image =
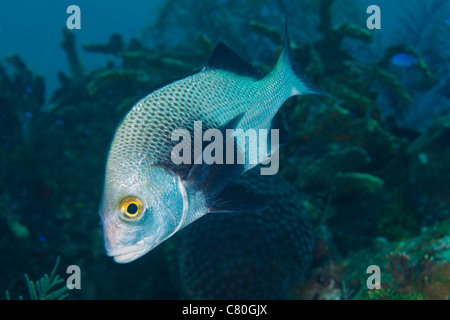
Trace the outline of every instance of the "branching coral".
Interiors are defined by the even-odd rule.
[[[404,253],[392,253],[387,256],[389,262],[386,268],[391,272],[393,280],[399,285],[402,286],[409,284],[413,281],[414,277],[414,273],[415,265],[408,265],[409,257]]]
[[[107,54],[116,54],[121,51],[125,50],[125,44],[123,39],[121,35],[115,33],[110,36],[109,41],[107,44],[83,44],[83,49],[89,52],[101,52]]]
[[[83,67],[79,58],[76,51],[75,44],[75,40],[74,33],[65,28],[63,30],[63,39],[61,45],[66,53],[70,68],[71,73],[74,79],[78,79],[81,78],[84,72]]]
[[[393,294],[398,293],[402,295],[414,295],[421,294],[426,299],[450,299],[450,287],[448,280],[450,268],[450,264],[445,262],[435,262],[432,256],[425,255],[423,259],[416,264],[409,263],[410,257],[404,253],[390,253],[386,258],[390,261],[386,267],[391,274],[391,281],[388,287]]]

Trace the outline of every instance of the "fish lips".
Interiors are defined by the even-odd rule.
[[[146,245],[142,244],[132,244],[134,245],[124,246],[122,247],[117,249],[107,250],[107,255],[113,257],[115,262],[120,263],[128,263],[133,261],[144,255],[144,254],[148,252],[147,247]]]

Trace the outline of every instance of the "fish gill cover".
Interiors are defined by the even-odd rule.
[[[449,271],[450,153],[449,2],[440,0],[424,1],[367,2],[340,0],[301,1],[204,1],[162,1],[145,28],[128,38],[113,30],[97,43],[79,43],[77,30],[69,31],[64,24],[56,43],[65,54],[68,68],[61,63],[57,89],[47,92],[50,75],[38,75],[19,54],[13,53],[0,59],[0,248],[1,260],[0,287],[9,292],[5,298],[27,297],[27,285],[50,270],[60,255],[60,262],[52,273],[67,279],[66,266],[78,265],[82,273],[81,290],[64,291],[68,299],[177,299],[181,298],[328,299],[448,299],[450,292]],[[98,210],[103,184],[105,159],[115,128],[134,103],[165,83],[187,76],[207,64],[216,43],[222,41],[265,74],[271,70],[281,47],[286,17],[288,23],[294,60],[309,80],[320,90],[336,99],[305,96],[288,100],[279,112],[292,139],[280,153],[280,172],[274,177],[259,176],[252,170],[242,177],[238,184],[267,198],[268,207],[262,211],[242,213],[217,213],[203,217],[143,257],[127,265],[118,265],[105,255]],[[382,13],[381,30],[368,30],[366,7],[378,3]],[[382,273],[380,290],[367,290],[368,265],[379,265]],[[91,55],[102,60],[101,67],[87,68]]]

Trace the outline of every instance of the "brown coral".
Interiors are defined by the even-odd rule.
[[[450,284],[449,280],[450,270],[450,264],[445,262],[435,262],[433,258],[427,255],[417,265],[413,264],[408,265],[410,257],[404,253],[392,253],[387,256],[389,262],[386,268],[391,272],[392,276],[392,288],[402,294],[412,294],[421,293],[424,298],[428,300],[448,300],[450,297]]]
[[[407,285],[413,281],[413,278],[415,266],[414,264],[408,266],[408,262],[410,257],[404,253],[391,253],[386,256],[389,262],[386,267],[391,273],[394,281],[401,286]]]

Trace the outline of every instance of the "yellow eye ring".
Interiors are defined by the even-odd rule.
[[[127,220],[131,221],[137,219],[143,212],[145,208],[143,202],[138,198],[133,196],[130,196],[123,198],[119,205],[119,209],[121,213],[121,217]]]

